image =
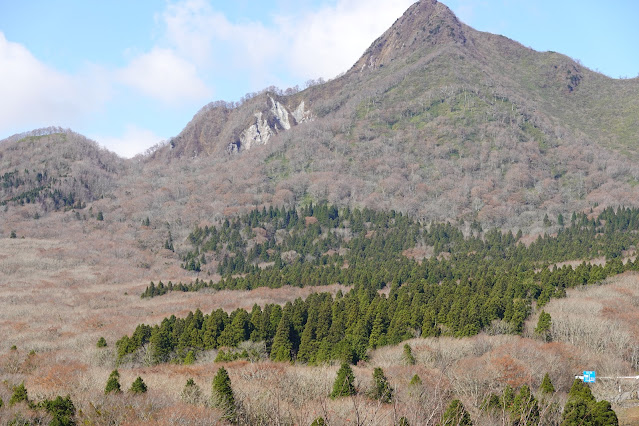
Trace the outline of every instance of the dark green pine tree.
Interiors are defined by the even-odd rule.
[[[64,398],[58,396],[53,400],[46,399],[37,405],[46,410],[52,417],[52,419],[49,425],[58,426],[72,426],[76,424],[73,418],[76,411],[75,407],[69,395]]]
[[[529,425],[527,424],[535,425],[539,423],[539,416],[540,416],[538,404],[535,398],[532,394],[529,387],[523,384],[514,400],[511,416],[511,420],[518,425]]]
[[[551,315],[542,310],[537,325],[535,329],[535,333],[543,338],[547,341],[551,340],[550,331],[552,323]]]
[[[97,342],[96,346],[99,348],[107,347],[107,343],[104,337],[100,337]]]
[[[574,426],[578,425],[591,426],[618,425],[618,419],[609,402],[604,400],[597,402],[588,386],[576,378],[569,392],[569,396],[564,408],[561,426]]]
[[[236,412],[235,399],[231,385],[231,381],[227,371],[224,367],[220,367],[212,383],[212,404],[224,412],[224,419],[234,423],[236,419]]]
[[[472,426],[472,422],[470,416],[460,400],[454,399],[449,405],[443,415],[441,422],[441,426]]]
[[[386,331],[384,313],[379,312],[374,319],[372,329],[369,338],[369,347],[374,349],[378,347],[386,344]]]
[[[548,373],[546,373],[541,383],[540,388],[541,392],[544,394],[553,394],[555,391],[554,385],[553,385],[549,376]]]
[[[9,405],[11,406],[17,403],[22,402],[28,402],[28,395],[27,390],[23,382],[13,388],[13,393],[9,401]]]
[[[120,375],[117,369],[112,371],[107,381],[105,389],[105,394],[113,393],[117,393],[121,392],[121,387],[119,381]]]
[[[412,350],[409,344],[405,344],[403,347],[403,355],[402,357],[404,362],[408,365],[414,365],[416,364],[416,360],[412,352]]]
[[[372,398],[380,401],[384,403],[390,403],[392,399],[393,395],[393,390],[384,374],[382,368],[376,367],[373,373],[373,378],[374,386],[371,395]]]
[[[334,383],[332,392],[330,393],[331,398],[335,398],[354,395],[356,392],[354,381],[355,380],[353,371],[349,364],[343,363],[337,373],[337,376]]]
[[[301,337],[301,341],[299,349],[297,356],[297,362],[303,362],[312,363],[315,361],[316,355],[319,345],[319,343],[316,339],[315,331],[316,325],[313,319],[309,318],[305,326]]]
[[[152,349],[152,356],[155,363],[167,362],[173,349],[170,332],[170,326],[168,321],[165,317],[159,329],[153,331],[149,342]]]
[[[147,392],[147,387],[146,385],[140,376],[138,376],[132,384],[130,390],[132,392],[138,394]]]
[[[218,342],[219,346],[231,347],[236,346],[241,342],[249,339],[249,326],[250,318],[248,312],[242,309],[238,309],[232,313],[231,323],[223,330],[218,338]]]
[[[285,311],[280,320],[272,344],[270,357],[272,361],[289,362],[292,360],[292,352],[293,346],[291,338],[292,327],[287,310]]]

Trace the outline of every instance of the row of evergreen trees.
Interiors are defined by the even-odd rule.
[[[170,285],[163,289],[157,289],[153,283],[146,290],[142,297],[151,297],[171,291],[196,291],[205,287],[220,289],[250,289],[262,286],[277,287],[284,285],[302,286],[331,284],[337,282],[347,285],[354,285],[358,277],[370,270],[375,270],[382,286],[397,278],[402,269],[419,270],[417,261],[407,259],[404,250],[416,247],[432,247],[434,252],[428,263],[428,271],[444,270],[445,274],[459,278],[489,267],[501,272],[516,269],[521,272],[536,270],[557,262],[603,256],[613,260],[639,241],[638,209],[605,209],[597,218],[591,219],[584,214],[573,214],[570,226],[562,229],[555,236],[543,235],[528,246],[520,243],[521,234],[503,233],[496,229],[465,238],[460,229],[446,223],[424,226],[401,214],[344,209],[340,212],[324,204],[301,211],[272,209],[252,212],[231,222],[226,220],[222,226],[198,228],[188,238],[196,247],[184,257],[186,268],[199,271],[208,256],[218,261],[218,271],[225,277],[217,283],[197,281],[189,284]],[[266,241],[262,243],[251,242],[253,225],[262,226],[266,233]],[[310,225],[300,219],[307,213],[318,220]],[[297,259],[284,261],[281,254],[293,251]],[[261,261],[271,261],[272,267],[260,268],[256,265]],[[282,235],[276,236],[278,229],[287,231]]]
[[[149,344],[154,362],[183,362],[190,353],[192,357],[205,350],[224,347],[234,347],[244,341],[264,342],[270,358],[277,361],[296,361],[314,364],[338,358],[352,362],[366,358],[369,349],[400,342],[418,336],[438,336],[442,334],[460,337],[475,335],[498,320],[508,324],[512,333],[520,333],[534,301],[541,307],[552,297],[562,297],[568,287],[595,282],[608,276],[628,270],[639,270],[639,259],[625,264],[614,258],[604,266],[582,264],[576,268],[566,267],[523,272],[516,269],[507,271],[486,267],[467,275],[446,275],[443,270],[433,276],[432,271],[427,274],[429,262],[425,262],[416,270],[400,270],[392,282],[388,297],[378,292],[380,280],[374,278],[372,271],[361,275],[350,291],[332,296],[328,293],[312,294],[304,300],[298,299],[285,305],[268,304],[263,307],[255,305],[250,312],[240,308],[228,314],[220,308],[205,315],[199,310],[189,313],[186,318],[167,317],[158,325],[139,325],[131,336],[123,336],[116,344],[120,359]]]

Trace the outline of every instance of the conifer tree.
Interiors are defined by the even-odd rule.
[[[38,404],[38,406],[43,408],[53,417],[49,425],[62,426],[70,426],[75,425],[75,421],[73,420],[76,410],[74,405],[69,395],[64,398],[58,396],[53,400],[46,399]]]
[[[132,384],[130,390],[131,392],[136,393],[138,394],[147,392],[147,387],[146,385],[140,376],[138,376]]]
[[[236,421],[236,414],[235,399],[231,385],[231,381],[227,371],[224,367],[220,367],[213,381],[212,388],[212,404],[224,412],[224,418],[232,422]]]
[[[545,340],[550,340],[550,331],[552,323],[551,315],[542,310],[537,325],[535,329],[535,333],[545,338]]]
[[[117,369],[112,371],[107,381],[105,389],[105,394],[113,393],[117,393],[121,392],[121,387],[119,381],[120,375]]]
[[[301,339],[299,350],[297,356],[297,361],[313,363],[315,359],[315,356],[319,346],[319,343],[316,339],[315,330],[316,324],[313,319],[309,318],[305,326],[302,334]]]
[[[104,337],[100,337],[95,345],[99,348],[107,347],[107,343]]]
[[[564,408],[561,425],[566,426],[587,425],[591,426],[618,425],[618,419],[609,402],[604,400],[597,402],[588,386],[576,378],[569,392],[569,396]]]
[[[511,420],[516,424],[538,424],[540,414],[538,404],[530,389],[527,385],[523,385],[514,400],[511,416]]]
[[[404,362],[408,365],[414,365],[416,364],[416,360],[412,352],[410,345],[406,344],[403,347],[403,358]]]
[[[271,349],[270,359],[274,361],[283,361],[281,362],[291,361],[291,354],[293,347],[291,340],[291,334],[292,328],[287,311],[282,316],[277,327],[277,328]]]
[[[183,364],[187,365],[191,365],[194,364],[196,358],[193,350],[189,350],[187,354],[184,359]]]
[[[443,415],[441,422],[441,426],[472,426],[472,422],[470,416],[460,400],[454,399],[449,405]]]
[[[393,395],[393,390],[384,374],[383,369],[377,366],[374,370],[373,375],[374,386],[371,397],[384,403],[390,403],[392,399]]]
[[[27,390],[23,382],[13,388],[13,393],[9,401],[9,405],[11,406],[17,403],[22,402],[28,402],[28,395]]]
[[[354,383],[354,374],[349,364],[345,363],[342,363],[340,368],[337,373],[337,376],[334,383],[332,393],[329,395],[333,398],[355,395],[356,391]]]
[[[545,394],[553,394],[555,391],[555,389],[547,372],[544,377],[540,386],[540,390]]]
[[[546,213],[543,219],[543,223],[545,227],[549,227],[552,224],[547,214]]]

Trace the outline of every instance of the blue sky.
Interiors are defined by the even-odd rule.
[[[0,0],[0,139],[12,134],[52,125],[72,128],[123,156],[130,157],[161,141],[177,134],[201,107],[214,100],[238,101],[244,94],[272,85],[284,88],[304,84],[308,79],[330,78],[350,68],[371,42],[398,18],[414,0],[273,0],[269,2],[253,0],[143,0],[139,1],[57,0]],[[502,34],[536,50],[554,50],[580,60],[586,66],[612,77],[636,77],[639,72],[639,3],[634,0],[612,0],[608,2],[589,0],[442,0],[461,20],[479,30]]]

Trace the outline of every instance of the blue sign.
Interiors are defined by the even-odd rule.
[[[595,371],[584,371],[583,374],[583,382],[586,383],[595,383],[596,377]]]

